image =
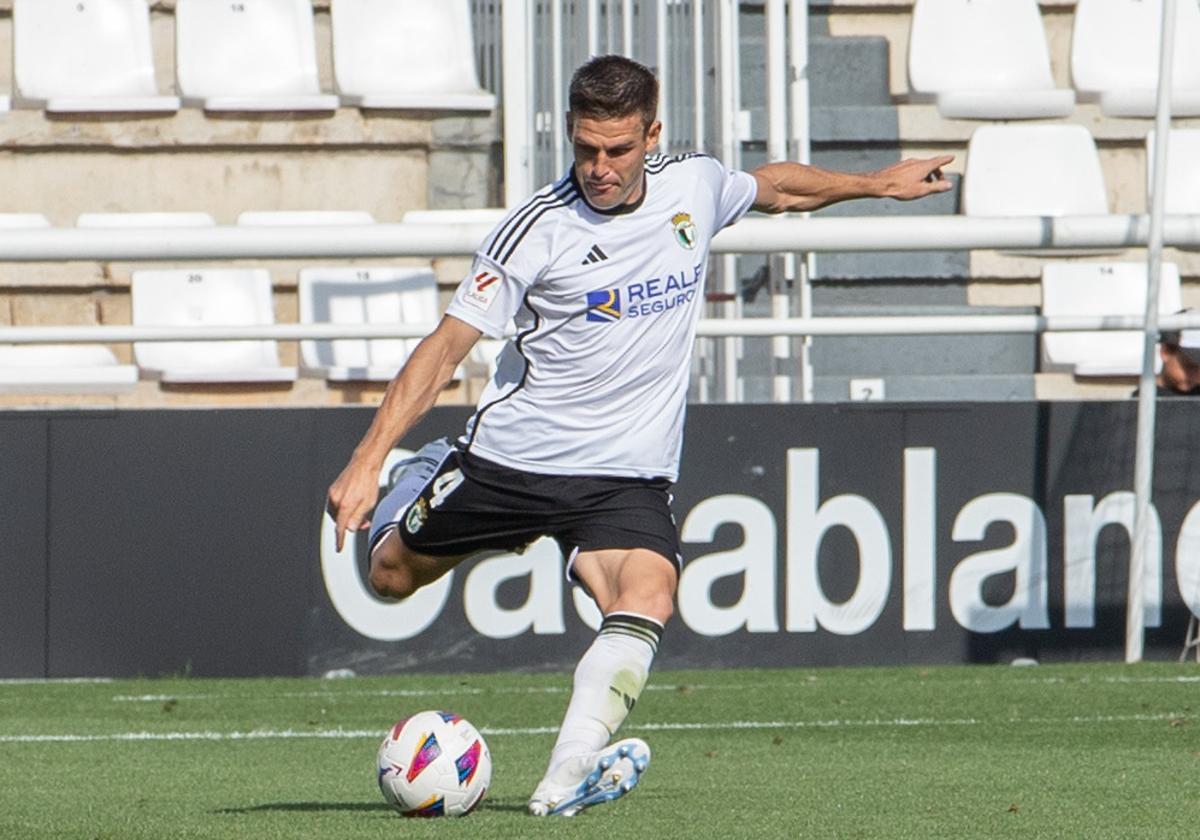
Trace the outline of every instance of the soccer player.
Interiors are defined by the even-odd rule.
[[[770,163],[751,172],[731,171],[707,155],[656,156],[658,83],[648,68],[620,56],[600,56],[580,67],[571,79],[566,120],[575,160],[567,175],[512,210],[486,239],[436,329],[421,342],[390,386],[368,430],[327,495],[340,549],[346,533],[370,527],[370,585],[383,597],[405,598],[478,551],[520,550],[542,535],[553,536],[564,553],[568,578],[586,589],[604,616],[598,635],[577,665],[569,703],[544,777],[528,802],[531,814],[568,816],[631,791],[650,761],[649,746],[635,738],[609,743],[644,688],[672,603],[682,559],[668,492],[677,475],[695,325],[701,314],[711,238],[752,209],[773,213],[810,210],[860,196],[913,199],[952,188],[941,172],[952,156],[905,160],[871,174],[840,173],[790,162]],[[461,438],[431,442],[393,474],[394,486],[375,511],[379,473],[387,453],[430,407],[481,333],[500,338],[511,320],[517,327]]]

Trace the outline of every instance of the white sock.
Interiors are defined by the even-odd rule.
[[[605,617],[597,637],[578,663],[574,676],[573,692],[551,756],[547,779],[559,784],[571,784],[590,767],[590,755],[604,747],[632,709],[647,680],[663,627],[657,621],[637,614],[618,612]]]

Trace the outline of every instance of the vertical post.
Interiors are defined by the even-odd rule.
[[[769,161],[781,161],[787,159],[787,134],[786,93],[787,73],[785,0],[767,0],[766,11],[767,69],[767,156]],[[795,261],[794,254],[768,256],[772,318],[782,319],[790,316],[788,280],[794,273]],[[792,339],[787,336],[776,336],[771,339],[772,373],[772,401],[787,402],[791,400],[790,350]]]
[[[809,111],[808,66],[808,0],[789,0],[789,36],[790,48],[789,59],[791,83],[790,94],[791,144],[790,157],[803,164],[811,163]],[[808,260],[802,255],[794,264],[794,271],[790,276],[794,283],[799,317],[808,318],[813,316],[812,293]],[[805,336],[798,339],[801,400],[805,402],[813,402],[812,336]]]
[[[705,39],[704,34],[704,21],[702,0],[691,0],[693,59],[693,89],[692,94],[694,147],[699,151],[706,151],[705,67],[704,56]],[[702,338],[699,353],[702,360],[711,363],[715,357],[716,340]],[[710,399],[708,376],[708,370],[703,370],[699,382],[699,397],[701,402],[707,403]]]
[[[740,158],[738,44],[738,0],[720,0],[718,7],[718,62],[721,158],[726,167],[737,167]],[[723,401],[734,402],[741,397],[738,370],[741,341],[736,336],[722,339],[723,375]],[[734,295],[732,300],[720,305],[722,318],[731,319],[739,317],[739,307],[736,257],[730,253],[721,259],[722,292]]]
[[[587,0],[587,46],[589,58],[598,54],[599,50],[599,0]]]
[[[1176,0],[1164,0],[1162,12],[1154,155],[1154,177],[1151,196],[1148,254],[1148,288],[1143,333],[1143,365],[1139,385],[1135,471],[1136,513],[1128,588],[1125,661],[1130,663],[1142,661],[1144,649],[1144,589],[1149,550],[1156,416],[1156,387],[1155,378],[1158,332],[1158,311],[1161,274],[1168,146],[1170,130],[1171,87]]]
[[[633,0],[622,0],[622,55],[629,58],[634,58],[633,39]]]
[[[515,206],[533,191],[533,130],[531,109],[533,100],[532,87],[532,64],[534,60],[532,48],[532,17],[529,0],[504,0],[502,7],[503,128],[504,132],[504,193],[506,206]]]
[[[562,0],[550,0],[551,14],[551,103],[550,124],[552,151],[551,158],[554,163],[554,170],[551,174],[551,180],[556,179],[564,172],[565,161],[564,152],[564,89],[563,56],[564,49],[563,36]]]
[[[670,96],[670,64],[667,52],[667,41],[668,15],[667,0],[656,0],[655,9],[655,62],[659,84],[659,117],[663,127],[660,132],[659,149],[663,154],[667,154],[669,148],[668,133],[671,129]]]

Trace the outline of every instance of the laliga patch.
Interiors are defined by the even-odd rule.
[[[460,295],[462,302],[475,308],[485,312],[490,309],[496,298],[501,285],[501,277],[497,273],[485,270],[478,273],[468,282]]]
[[[424,498],[418,498],[411,506],[405,520],[405,527],[409,534],[416,534],[423,526],[428,518],[428,507]]]

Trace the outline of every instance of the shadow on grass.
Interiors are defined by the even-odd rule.
[[[298,813],[341,812],[360,813],[377,812],[391,817],[394,813],[385,803],[351,802],[281,802],[242,807],[231,807],[219,809],[213,813],[225,815],[244,815],[256,813]],[[479,812],[495,811],[500,812],[526,812],[526,802],[522,799],[495,799],[487,798],[478,807]]]
[[[255,813],[274,812],[370,812],[377,811],[385,814],[389,813],[388,807],[382,803],[348,802],[284,802],[280,803],[267,803],[259,805],[242,807],[233,807],[218,809],[213,813],[229,815],[243,815]]]

